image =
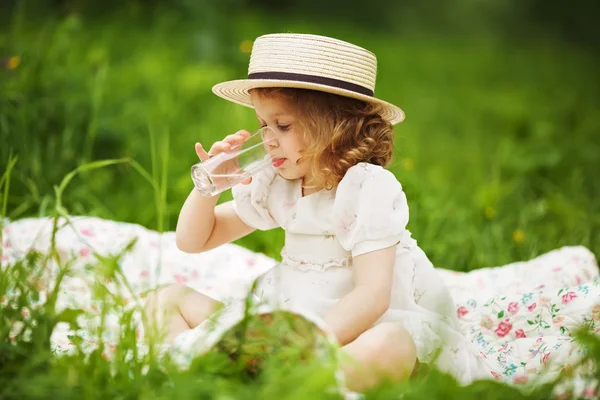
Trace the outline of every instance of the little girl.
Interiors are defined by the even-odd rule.
[[[312,312],[321,317],[344,349],[362,368],[348,366],[344,369],[350,389],[361,391],[385,379],[397,380],[410,376],[419,363],[429,363],[437,355],[436,364],[447,371],[458,369],[466,374],[464,381],[490,375],[484,360],[460,332],[454,302],[435,269],[406,228],[409,218],[407,199],[401,185],[392,173],[384,169],[391,162],[394,137],[393,125],[404,120],[404,113],[397,107],[374,97],[376,57],[366,49],[335,39],[311,35],[275,34],[260,37],[254,42],[247,79],[221,83],[212,89],[218,96],[255,109],[259,125],[268,126],[275,140],[269,142],[269,153],[275,157],[274,166],[255,175],[251,181],[233,188],[234,200],[217,206],[218,197],[203,197],[196,189],[191,192],[181,211],[176,232],[177,247],[184,252],[200,253],[236,240],[256,230],[285,229],[285,242],[281,263],[260,278],[257,293],[262,299],[274,299]],[[198,326],[220,305],[218,301],[184,286],[172,285],[158,290],[148,300],[149,311],[170,311],[167,315],[156,313],[159,325],[168,328],[167,341],[172,342],[180,334]],[[202,161],[247,139],[248,131],[240,131],[213,144],[208,152],[196,143],[197,154]],[[442,341],[447,344],[439,355],[435,353]]]
[[[176,231],[177,245],[182,251],[193,253],[203,252],[238,239],[256,230],[283,228],[286,236],[281,263],[261,278],[257,294],[262,297],[275,298],[311,311],[322,317],[341,345],[368,371],[382,370],[388,378],[398,379],[411,374],[418,360],[427,363],[428,350],[422,321],[437,322],[453,326],[456,322],[452,299],[429,261],[406,229],[409,218],[406,196],[393,174],[383,168],[392,160],[394,134],[393,125],[405,117],[399,108],[374,97],[376,57],[366,50],[343,41],[312,35],[276,34],[259,37],[254,43],[247,80],[221,83],[212,89],[218,96],[254,108],[260,126],[268,126],[275,138],[269,145],[269,151],[275,158],[274,166],[254,176],[251,183],[233,187],[234,200],[217,206],[218,196],[208,198],[193,189],[181,211]],[[175,310],[160,325],[168,324],[168,341],[205,320],[219,303],[209,297],[181,286],[169,286],[157,292],[151,303],[161,309]],[[197,143],[196,153],[202,161],[248,138],[248,131],[240,131],[212,145],[208,153]],[[375,376],[365,376],[364,371],[348,381],[359,390],[375,382]]]

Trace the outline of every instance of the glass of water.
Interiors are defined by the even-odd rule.
[[[253,133],[245,142],[233,146],[225,152],[219,153],[204,161],[193,165],[191,169],[191,176],[197,190],[204,196],[214,196],[242,182],[272,164],[273,155],[269,153],[269,144],[275,139],[273,135],[269,135],[270,128],[266,126]]]

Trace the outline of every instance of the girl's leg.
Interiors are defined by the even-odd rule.
[[[219,307],[220,303],[215,300],[184,285],[176,284],[172,284],[160,288],[150,293],[145,302],[145,309],[148,319],[146,329],[152,329],[155,327],[162,330],[161,334],[166,332],[166,336],[163,341],[166,343],[172,344],[176,336],[185,331],[196,327],[205,320]]]
[[[416,349],[413,339],[399,323],[382,323],[366,331],[352,342],[342,348],[351,358],[343,367],[348,388],[354,391],[363,392],[387,380],[394,382],[409,378],[417,364]]]

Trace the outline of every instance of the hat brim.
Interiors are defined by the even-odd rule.
[[[398,107],[392,104],[371,96],[360,94],[352,91],[315,83],[281,80],[259,79],[244,79],[240,80],[227,81],[216,85],[212,88],[213,93],[222,98],[247,107],[254,108],[249,91],[252,89],[261,88],[279,87],[286,88],[297,88],[315,90],[339,95],[377,104],[382,107],[381,116],[384,119],[394,125],[403,121],[405,117],[404,112]]]

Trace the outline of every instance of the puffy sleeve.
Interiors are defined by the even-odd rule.
[[[271,186],[276,176],[276,172],[274,168],[266,168],[258,173],[254,176],[251,183],[246,185],[242,184],[238,184],[232,188],[233,202],[233,207],[238,216],[248,225],[256,229],[263,230],[267,230],[279,227],[279,225],[272,216],[269,210],[268,203],[268,199]]]
[[[337,188],[332,213],[332,218],[335,234],[344,249],[350,252],[353,257],[366,253],[386,248],[400,243],[409,233],[405,230],[409,219],[407,200],[400,183],[391,172],[373,164],[361,163],[349,169]]]

